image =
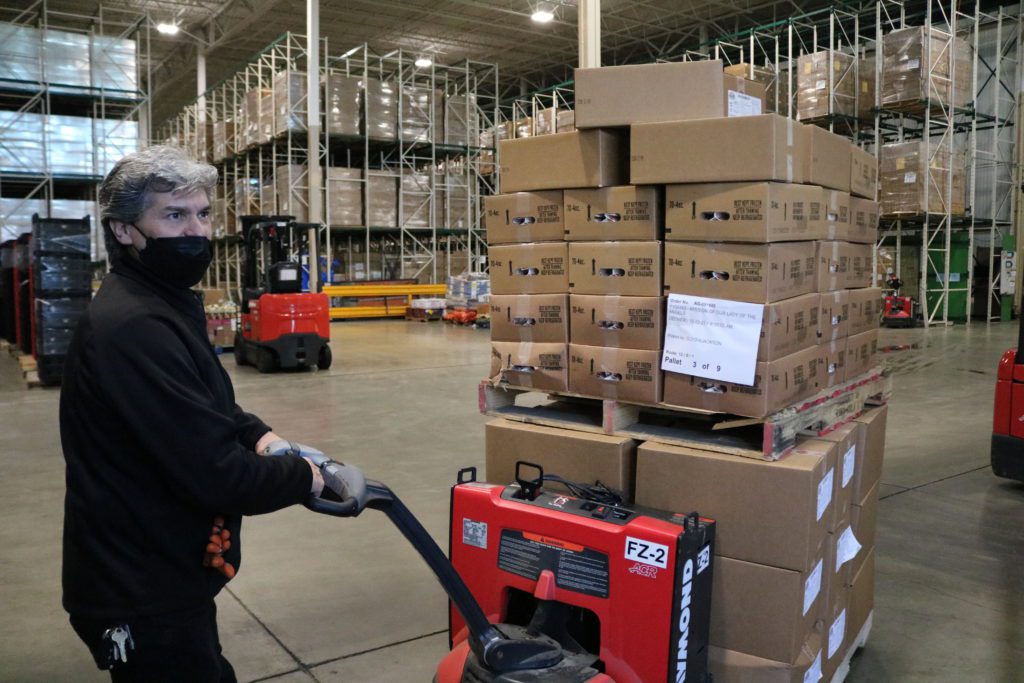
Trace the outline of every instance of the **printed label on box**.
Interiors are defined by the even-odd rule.
[[[805,673],[803,679],[803,683],[817,683],[822,677],[822,669],[821,652],[819,651],[816,656],[814,661]]]
[[[813,604],[820,591],[823,565],[823,560],[819,560],[805,582],[805,588],[803,610],[803,615],[806,615],[810,608]]]
[[[819,483],[817,491],[817,514],[816,519],[820,520],[831,501],[834,482],[834,471],[831,467]]]
[[[728,90],[728,111],[727,116],[732,117],[758,115],[762,114],[762,103],[760,98],[755,97],[736,91]]]
[[[668,299],[665,339],[661,366],[663,370],[749,386],[754,384],[764,305],[670,293]]]
[[[854,472],[855,464],[856,446],[851,446],[845,454],[843,460],[842,488],[846,488],[852,479]]]
[[[832,624],[829,629],[828,638],[828,659],[835,655],[843,641],[845,634],[846,610],[844,609]]]
[[[852,528],[847,527],[837,540],[837,545],[836,572],[846,563],[854,559],[862,548],[862,546],[853,534]]]

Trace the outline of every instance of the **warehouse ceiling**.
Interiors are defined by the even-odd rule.
[[[329,54],[339,54],[365,42],[378,54],[399,48],[432,57],[436,63],[454,64],[466,59],[499,64],[503,95],[516,94],[567,80],[577,60],[577,0],[341,0],[320,2],[321,33],[327,40]],[[0,20],[40,24],[44,9],[51,27],[87,30],[102,24],[104,33],[130,33],[143,27],[149,17],[153,76],[153,122],[159,123],[196,97],[196,50],[207,52],[207,84],[212,85],[234,73],[252,56],[285,31],[305,34],[305,0],[112,0],[102,3],[89,0],[7,0],[0,9]],[[602,59],[605,64],[647,62],[663,56],[677,56],[706,40],[829,4],[820,0],[602,0]],[[554,21],[538,25],[529,17],[541,5],[554,11]],[[173,38],[153,30],[157,22],[176,22],[182,30]]]

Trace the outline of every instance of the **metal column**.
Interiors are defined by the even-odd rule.
[[[320,166],[320,112],[319,69],[320,59],[319,0],[307,0],[307,26],[306,30],[307,50],[307,145],[308,183],[309,189],[308,200],[309,214],[308,219],[311,224],[319,225],[323,223],[322,190],[322,174]],[[314,227],[309,229],[307,245],[309,264],[309,291],[318,291],[319,264],[317,250],[318,229]]]
[[[600,0],[580,0],[578,11],[579,51],[579,68],[588,68],[599,67],[601,63],[600,36],[601,30],[601,18]]]

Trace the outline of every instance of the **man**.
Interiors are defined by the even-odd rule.
[[[99,195],[102,225],[112,268],[79,325],[67,355],[60,407],[61,439],[67,466],[63,558],[63,604],[79,637],[86,643],[100,668],[110,668],[113,681],[235,681],[231,664],[222,656],[217,631],[214,598],[240,563],[239,529],[242,515],[268,513],[306,500],[324,488],[319,469],[301,456],[261,457],[279,437],[258,418],[236,405],[232,385],[208,341],[201,297],[189,288],[199,283],[210,262],[211,195],[218,178],[213,166],[191,162],[175,147],[156,146],[120,159],[102,183]]]

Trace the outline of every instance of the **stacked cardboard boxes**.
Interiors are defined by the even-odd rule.
[[[972,96],[972,80],[970,46],[962,39],[932,27],[910,27],[885,34],[882,43],[882,68],[881,101],[883,107],[900,111],[923,111],[924,107],[963,107],[970,103]]]
[[[856,116],[858,110],[857,93],[858,79],[855,73],[856,57],[837,51],[820,51],[800,56],[798,60],[797,86],[797,118],[802,121],[820,119],[829,115]]]
[[[891,143],[882,146],[880,158],[880,194],[882,215],[937,213],[949,213],[953,215],[964,215],[966,200],[966,152],[958,150],[951,152],[948,145],[933,141],[929,144],[921,140]]]

